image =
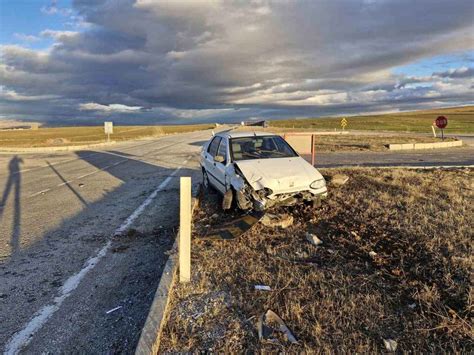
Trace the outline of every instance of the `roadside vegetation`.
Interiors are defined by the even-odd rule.
[[[441,142],[441,139],[424,136],[405,136],[397,135],[393,136],[373,135],[352,135],[342,135],[322,136],[316,137],[315,144],[316,152],[352,151],[388,151],[388,144],[413,143],[430,143]],[[445,141],[455,140],[450,138],[449,139],[445,139]]]
[[[391,131],[418,132],[431,133],[431,126],[434,120],[440,115],[444,115],[448,117],[448,125],[444,133],[474,133],[474,106],[468,106],[466,107],[461,107],[419,111],[376,115],[345,116],[348,122],[346,130]],[[322,117],[321,118],[274,120],[270,122],[270,127],[275,128],[289,128],[307,130],[341,130],[340,123],[342,117],[336,117],[326,118]]]
[[[316,152],[362,151],[388,151],[388,144],[421,143],[433,143],[442,142],[441,137],[437,138],[418,134],[383,133],[377,134],[355,134],[350,133],[346,134],[316,135],[315,146]],[[283,135],[286,133],[304,132],[306,130],[298,129],[285,129],[270,127],[271,128],[253,127],[238,127],[237,131],[263,131]],[[456,140],[453,138],[445,138],[445,141],[451,141]]]
[[[18,130],[0,131],[0,147],[38,147],[75,145],[101,143],[106,141],[106,137],[103,126],[95,126],[91,127],[73,127],[51,128],[41,128],[37,130]],[[114,132],[111,136],[111,140],[116,141],[122,141],[180,133],[209,129],[215,128],[215,124],[201,124],[197,125],[152,126],[114,126]]]
[[[170,310],[161,343],[161,352],[211,351],[216,352],[269,352],[378,353],[387,351],[388,343],[399,352],[430,353],[470,353],[474,350],[472,321],[473,293],[471,280],[473,263],[472,244],[474,225],[474,198],[473,169],[441,170],[374,169],[330,169],[321,171],[328,178],[339,172],[350,176],[349,182],[339,188],[330,188],[328,197],[320,207],[300,206],[272,211],[277,214],[288,213],[294,217],[294,223],[286,229],[266,227],[259,223],[246,233],[233,240],[213,241],[201,239],[206,231],[236,217],[237,212],[221,213],[217,194],[206,194],[196,214],[192,250],[192,283],[176,284],[171,294]],[[259,340],[257,326],[259,317],[270,309],[279,315],[291,330],[298,342],[293,344],[280,337],[277,341]],[[316,246],[307,240],[307,232],[317,236],[323,243]],[[271,291],[255,291],[255,285],[269,286]]]

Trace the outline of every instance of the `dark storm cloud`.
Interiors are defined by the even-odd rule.
[[[450,70],[443,72],[437,72],[433,73],[433,77],[434,76],[445,78],[450,78],[454,79],[459,78],[469,78],[474,77],[474,68],[470,67],[471,68],[465,67],[461,67],[463,68],[459,68]]]
[[[74,10],[85,26],[82,32],[45,30],[37,35],[53,38],[56,44],[48,50],[36,51],[16,46],[3,46],[0,68],[0,107],[3,116],[12,118],[35,117],[51,120],[80,119],[90,120],[111,117],[124,121],[144,123],[174,117],[183,121],[207,120],[217,116],[224,120],[246,116],[265,117],[278,117],[360,112],[410,108],[417,104],[427,107],[433,104],[462,104],[471,101],[472,68],[455,68],[426,77],[394,75],[392,69],[427,57],[468,51],[473,48],[473,5],[471,1],[354,1],[314,1],[294,2],[272,1],[203,1],[177,2],[142,0],[97,1],[75,0]]]

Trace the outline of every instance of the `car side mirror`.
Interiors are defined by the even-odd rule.
[[[223,163],[225,159],[223,156],[218,156],[218,155],[214,157],[214,161],[219,163]]]

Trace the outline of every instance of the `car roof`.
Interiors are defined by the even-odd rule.
[[[230,138],[241,138],[245,137],[264,136],[277,136],[276,134],[264,132],[260,132],[256,131],[257,132],[246,132],[228,131],[224,131],[216,134],[216,136],[218,136]]]

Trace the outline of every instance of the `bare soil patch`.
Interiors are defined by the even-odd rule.
[[[236,211],[224,214],[219,211],[219,197],[215,194],[206,195],[196,215],[192,249],[193,276],[192,283],[175,286],[171,298],[171,309],[162,339],[161,352],[192,351],[240,352],[244,350],[271,352],[382,352],[395,343],[399,352],[473,352],[473,334],[472,241],[474,226],[474,169],[442,170],[335,169],[322,172],[328,177],[340,172],[349,175],[350,179],[343,187],[330,189],[328,198],[317,208],[303,205],[277,210],[271,213],[290,213],[296,219],[293,225],[285,229],[265,227],[260,222],[239,238],[228,241],[212,241],[199,239],[210,227],[230,220],[239,215]],[[257,330],[259,317],[270,309],[277,313],[299,341],[295,345],[280,337],[277,342],[260,341]],[[316,246],[307,240],[308,232],[318,237],[323,243]],[[271,291],[255,291],[255,285],[270,285]]]

